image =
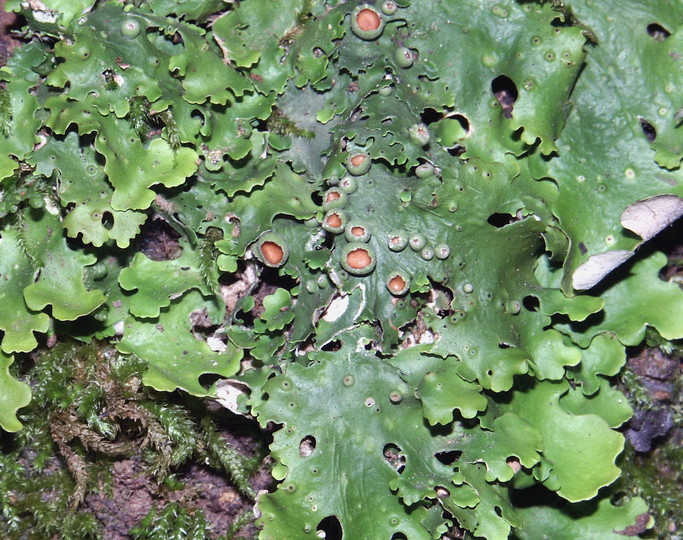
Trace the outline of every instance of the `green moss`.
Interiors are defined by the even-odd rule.
[[[61,535],[65,538],[98,538],[102,536],[101,524],[91,513],[83,510],[82,503],[88,492],[112,497],[112,466],[117,459],[141,455],[149,481],[177,490],[182,485],[172,471],[189,462],[206,464],[230,477],[241,492],[253,498],[255,494],[249,483],[249,477],[262,460],[263,452],[250,456],[242,455],[221,437],[202,402],[198,400],[173,403],[174,395],[151,391],[141,386],[142,363],[135,356],[124,356],[97,341],[89,344],[65,342],[36,355],[35,363],[23,373],[14,374],[31,381],[34,398],[30,406],[19,415],[26,428],[13,436],[2,432],[2,452],[0,456],[0,508],[3,519],[8,525],[9,539],[22,538],[29,532],[43,538]],[[199,512],[172,507],[150,516],[136,529],[135,538],[165,538],[171,536],[156,536],[174,523],[188,525],[188,530],[197,535],[206,533],[206,520]]]
[[[209,538],[210,526],[202,511],[190,511],[177,503],[169,503],[161,509],[153,508],[143,519],[140,524],[130,530],[130,537],[135,540],[204,540]]]
[[[622,492],[632,497],[643,497],[655,519],[655,527],[646,534],[644,538],[669,538],[683,527],[680,510],[683,506],[683,447],[681,443],[683,424],[683,378],[679,369],[674,379],[669,380],[673,385],[669,400],[663,403],[656,400],[651,389],[644,384],[643,379],[627,367],[619,376],[631,404],[635,410],[647,411],[665,406],[671,410],[673,427],[666,436],[654,440],[652,451],[645,453],[636,452],[630,444],[626,445],[625,451],[618,461],[623,473],[619,483]],[[650,329],[645,340],[650,347],[658,347],[668,354],[678,351],[680,343],[674,343],[664,339],[656,332]]]
[[[146,132],[149,128],[148,124],[150,120],[149,112],[150,104],[144,97],[138,96],[129,99],[130,110],[128,116],[130,122],[134,130],[141,135],[146,134]]]
[[[5,137],[9,136],[11,128],[10,120],[11,116],[11,105],[9,99],[9,94],[6,88],[0,86],[0,135]]]
[[[273,108],[270,116],[267,121],[267,126],[270,131],[279,135],[289,136],[293,136],[310,139],[316,136],[312,131],[300,128],[278,108]]]
[[[681,519],[681,510],[683,502],[683,448],[672,437],[647,454],[637,454],[629,444],[620,459],[619,464],[623,472],[619,485],[629,497],[641,497],[646,501],[650,513],[655,519],[655,526],[643,538],[673,538],[672,534],[683,526]]]

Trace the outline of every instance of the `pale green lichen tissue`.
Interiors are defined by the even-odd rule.
[[[663,0],[574,0],[563,2],[397,0],[384,2],[306,0],[45,2],[6,2],[27,19],[26,42],[0,70],[0,426],[10,432],[21,428],[16,412],[29,401],[29,391],[9,366],[59,332],[84,340],[105,339],[145,362],[144,383],[158,390],[214,396],[216,377],[242,378],[251,390],[243,404],[262,426],[277,425],[270,450],[278,489],[257,497],[261,540],[316,538],[336,523],[346,538],[437,539],[454,524],[481,538],[618,538],[648,510],[638,498],[617,507],[610,498],[624,439],[616,429],[631,415],[622,395],[608,384],[624,363],[624,347],[640,343],[648,325],[668,339],[683,338],[683,291],[657,276],[666,261],[661,253],[635,250],[640,241],[622,226],[621,214],[634,203],[659,195],[682,198],[683,6]],[[634,258],[628,269],[581,293],[571,279],[591,257],[620,250]],[[154,260],[141,247],[141,230],[160,219],[179,236],[176,252]],[[545,493],[549,505],[518,507],[519,497],[534,486]],[[243,293],[229,302],[222,286],[247,279]],[[266,275],[278,285],[260,297],[251,286]]]

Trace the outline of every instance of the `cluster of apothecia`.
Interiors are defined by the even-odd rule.
[[[367,174],[373,161],[365,151],[349,152],[344,164],[349,174],[342,179],[332,178],[328,182],[331,187],[323,194],[323,208],[325,212],[321,225],[324,230],[335,235],[343,234],[348,243],[342,249],[340,262],[345,271],[352,275],[363,276],[372,272],[376,265],[376,253],[368,243],[373,233],[363,223],[349,218],[344,210],[347,205],[348,197],[358,189],[357,177]],[[386,23],[386,16],[392,16],[399,8],[394,0],[385,0],[379,10],[371,4],[363,4],[356,7],[351,15],[351,27],[354,34],[363,40],[374,40],[381,36]],[[443,260],[450,256],[450,249],[445,243],[434,246],[428,243],[424,235],[418,233],[409,235],[402,231],[394,231],[389,235],[387,247],[394,252],[399,252],[409,247],[418,253],[426,262],[435,258]],[[277,234],[270,232],[260,237],[253,250],[257,258],[270,267],[281,267],[287,261],[288,253],[286,244]],[[388,291],[395,296],[401,296],[407,293],[410,287],[410,276],[400,271],[391,271],[385,281]],[[429,132],[426,125],[419,123],[412,126],[407,134],[413,143],[423,147],[429,143]],[[414,64],[415,52],[405,47],[399,47],[395,52],[395,61],[400,68],[408,68]],[[423,163],[414,168],[417,178],[428,178],[434,174],[434,166],[429,163]],[[391,87],[381,87],[387,94]]]

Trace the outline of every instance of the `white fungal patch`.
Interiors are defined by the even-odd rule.
[[[325,311],[322,319],[327,322],[335,322],[345,313],[348,308],[349,302],[349,295],[345,294],[341,294],[333,299]]]
[[[45,203],[45,208],[50,214],[55,216],[60,215],[61,211],[59,206],[55,202],[51,197],[45,196],[43,199]]]
[[[40,0],[29,0],[20,4],[24,10],[31,10],[33,16],[37,22],[44,23],[53,24],[57,22],[59,14],[58,12],[50,9]]]
[[[321,319],[327,322],[335,322],[349,309],[350,295],[346,293],[342,293],[330,302]],[[366,305],[366,286],[363,284],[359,284],[357,288],[361,290],[362,294],[362,298],[358,305],[356,313],[352,318],[354,320],[358,319],[358,318],[364,310]]]
[[[232,379],[226,379],[218,382],[216,386],[216,395],[217,401],[220,405],[234,413],[242,415],[238,407],[238,399],[241,395],[245,395],[248,390],[247,386],[239,381]]]
[[[419,344],[423,345],[424,344],[429,344],[434,343],[435,339],[434,335],[431,331],[427,330],[420,336],[419,340]]]
[[[220,337],[216,336],[209,336],[206,340],[209,347],[212,351],[222,353],[227,349],[227,345]]]
[[[644,242],[652,238],[683,215],[683,199],[675,195],[660,195],[641,200],[628,206],[622,214],[620,220],[623,227],[639,235],[644,240],[636,245],[632,251],[620,250],[610,251],[594,255],[576,269],[572,277],[573,287],[577,290],[585,290],[589,289],[598,283],[613,270],[632,257],[638,247]]]
[[[113,327],[115,332],[115,335],[120,336],[124,335],[124,330],[125,326],[123,320],[119,321],[120,322],[115,323]]]

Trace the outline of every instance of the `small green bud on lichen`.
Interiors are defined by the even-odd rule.
[[[321,274],[316,280],[316,281],[318,285],[321,289],[325,289],[329,287],[330,286],[330,282],[329,277],[325,274]]]
[[[430,139],[430,135],[428,129],[426,125],[422,123],[412,125],[409,129],[409,135],[412,142],[419,146],[424,146],[428,144]]]
[[[413,251],[418,251],[425,247],[427,241],[425,236],[419,233],[417,233],[410,236],[408,243]]]
[[[415,173],[418,178],[423,179],[428,178],[434,175],[434,166],[430,163],[422,163],[415,168]]]
[[[350,176],[346,176],[339,181],[339,186],[346,194],[350,194],[355,192],[358,188],[358,181],[354,177]]]
[[[450,253],[450,248],[448,245],[444,244],[437,244],[434,249],[435,255],[438,259],[443,260],[449,257]]]
[[[316,280],[311,279],[306,281],[305,284],[306,291],[311,294],[318,292],[319,288],[318,284],[317,284]]]
[[[420,255],[423,260],[429,261],[433,259],[435,255],[434,249],[430,246],[426,246],[420,251]]]
[[[405,47],[400,47],[395,51],[394,58],[397,65],[402,68],[410,68],[413,64],[415,59],[413,51]]]
[[[382,12],[387,15],[392,15],[397,12],[398,7],[397,3],[393,0],[385,0],[382,4]]]
[[[390,250],[395,252],[399,252],[406,248],[408,244],[408,238],[403,232],[395,231],[390,234],[388,240],[388,246]]]
[[[378,92],[381,96],[385,97],[389,96],[393,93],[394,89],[394,88],[393,84],[389,84],[379,88]]]
[[[141,27],[139,21],[135,19],[129,18],[124,21],[121,25],[121,32],[123,36],[129,39],[134,39],[139,35],[141,31]]]
[[[516,315],[520,313],[522,305],[519,301],[515,300],[511,300],[505,305],[505,309],[507,313],[509,313],[513,315]]]

